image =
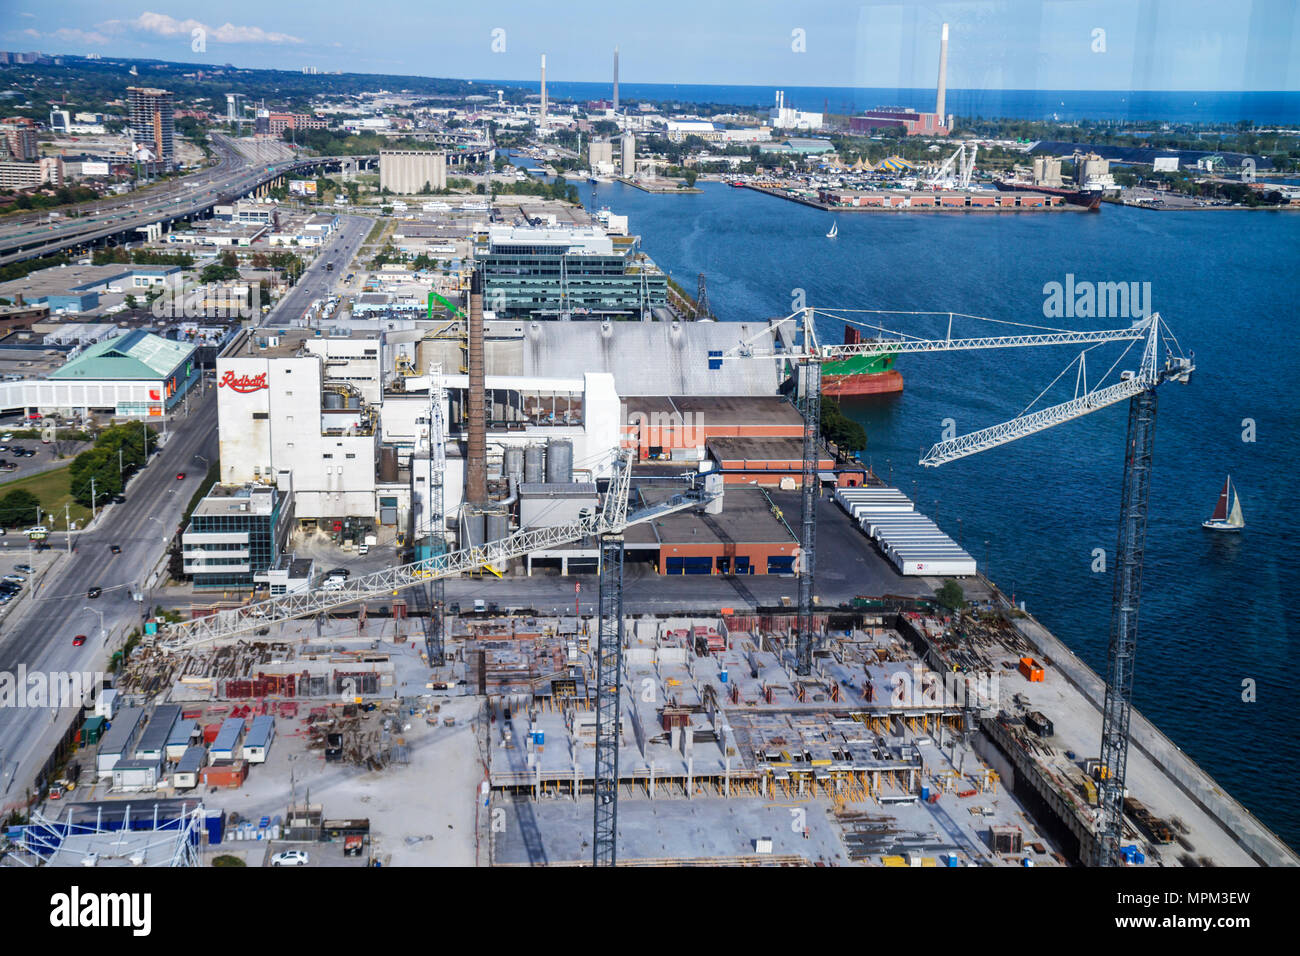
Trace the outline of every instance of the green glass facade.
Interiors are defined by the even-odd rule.
[[[595,254],[568,254],[548,245],[500,244],[479,258],[485,279],[485,307],[496,311],[499,316],[558,315],[567,311],[575,317],[603,318],[611,316],[640,317],[642,310],[667,306],[667,276],[657,272],[631,271],[631,253]]]

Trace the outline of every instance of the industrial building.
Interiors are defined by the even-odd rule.
[[[447,189],[446,173],[447,165],[446,153],[438,151],[391,150],[379,150],[380,188],[397,195],[409,195],[429,191]]]

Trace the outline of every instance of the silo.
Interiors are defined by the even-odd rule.
[[[539,443],[531,443],[526,446],[524,453],[524,483],[529,484],[539,484],[545,482],[545,447]]]
[[[568,439],[553,439],[548,442],[547,448],[546,473],[546,482],[554,484],[572,482],[573,460],[573,450],[572,441]]]
[[[525,468],[525,453],[522,446],[513,445],[505,447],[503,455],[503,466],[504,474],[508,477],[512,476],[518,479],[522,478]]]
[[[337,391],[327,390],[323,394],[323,408],[328,409],[341,409],[345,407],[345,396]]]
[[[508,518],[504,511],[490,511],[485,513],[485,541],[493,541],[502,539],[509,535]]]
[[[386,483],[397,482],[399,473],[397,450],[393,445],[382,445],[380,449],[380,481]]]
[[[472,511],[466,510],[462,512],[460,523],[460,546],[463,548],[481,545],[484,540],[484,529],[485,525],[484,514],[480,511]]]

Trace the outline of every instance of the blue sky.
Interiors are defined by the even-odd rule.
[[[321,0],[307,5],[245,0],[199,3],[0,0],[4,10],[0,41],[6,49],[141,57],[265,68],[340,70],[508,80],[536,79],[540,53],[548,56],[548,77],[554,80],[607,81],[615,44],[621,47],[621,78],[627,82],[884,87],[931,87],[936,79],[939,25],[950,22],[949,87],[1011,89],[1300,90],[1300,4],[1287,0],[993,0],[985,2],[823,2],[804,8],[787,0],[711,3],[562,0],[556,4]],[[207,50],[192,50],[193,30],[204,29]]]

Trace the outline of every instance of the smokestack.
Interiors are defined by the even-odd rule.
[[[476,268],[472,275],[469,302],[469,346],[468,367],[469,379],[468,402],[468,442],[466,472],[466,502],[472,505],[487,504],[486,471],[486,430],[483,283],[482,272]]]
[[[613,110],[617,112],[619,108],[619,48],[616,46],[614,53],[613,91],[612,106]]]
[[[937,91],[935,111],[938,123],[943,123],[945,119],[946,81],[946,74],[948,47],[948,24],[944,23],[942,27],[941,36]]]
[[[540,119],[544,121],[546,119],[548,102],[547,102],[546,79],[546,54],[541,54],[541,88],[540,111]]]

